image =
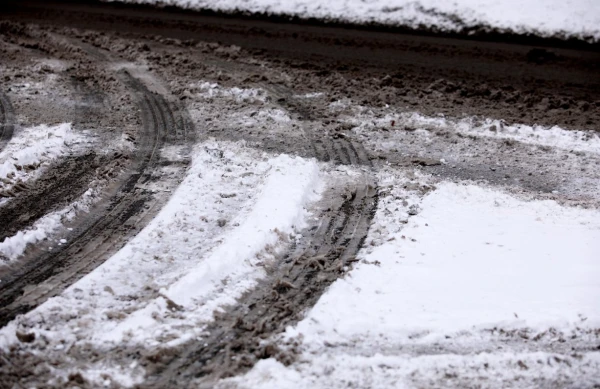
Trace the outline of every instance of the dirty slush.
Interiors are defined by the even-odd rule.
[[[480,180],[503,188],[509,176],[514,190],[574,204],[597,207],[596,201],[554,197],[551,190],[562,178],[576,173],[591,180],[597,179],[593,171],[574,171],[551,160],[542,148],[534,152],[508,140],[490,157],[484,153],[489,147],[471,137],[431,129],[437,138],[429,150],[409,141],[398,145],[398,150],[376,150],[365,143],[342,118],[347,112],[329,110],[330,103],[347,100],[383,116],[391,109],[460,119],[464,117],[503,118],[506,123],[535,124],[590,131],[600,128],[600,56],[597,50],[578,50],[385,33],[328,27],[273,23],[268,21],[201,16],[187,17],[138,8],[108,9],[102,18],[94,7],[11,7],[0,16],[0,150],[11,140],[15,126],[25,127],[43,123],[70,123],[93,133],[95,149],[70,155],[47,166],[18,166],[39,173],[33,181],[0,189],[0,198],[9,200],[0,207],[0,241],[32,225],[45,214],[61,209],[95,186],[103,188],[92,208],[68,221],[68,243],[50,251],[45,241],[29,246],[17,263],[0,267],[0,322],[2,326],[60,293],[104,262],[145,226],[167,201],[170,193],[138,189],[147,182],[174,188],[183,179],[189,160],[174,163],[162,159],[158,150],[175,145],[183,150],[202,140],[244,141],[258,149],[275,153],[284,153],[361,168],[361,179],[327,189],[317,214],[321,222],[304,229],[301,240],[292,242],[268,271],[268,276],[205,327],[206,338],[163,349],[116,348],[107,353],[81,341],[64,350],[45,349],[45,340],[25,331],[16,334],[24,347],[16,345],[0,357],[1,388],[45,386],[57,366],[75,366],[64,386],[92,387],[75,368],[105,358],[124,366],[136,361],[147,370],[147,379],[139,387],[184,387],[193,381],[210,388],[216,379],[246,373],[259,359],[272,357],[287,365],[295,359],[294,344],[282,348],[267,340],[300,320],[330,284],[350,270],[366,237],[378,203],[379,191],[374,171],[385,164],[416,167],[429,174],[453,179]],[[281,135],[264,126],[234,126],[227,118],[238,109],[253,110],[252,100],[223,105],[219,100],[195,100],[193,87],[199,80],[224,86],[266,90],[268,105],[286,112],[295,122]],[[472,151],[457,170],[441,164],[439,151],[459,145]],[[373,136],[385,138],[398,124],[394,122],[372,129]],[[136,147],[107,153],[115,139],[123,139]],[[158,169],[168,165],[174,174],[158,175]],[[202,117],[189,113],[202,103]],[[492,168],[500,161],[507,168],[501,173]],[[301,97],[317,91],[319,95],[311,99]],[[19,85],[41,85],[37,88],[22,89]],[[541,165],[549,174],[537,174]]]

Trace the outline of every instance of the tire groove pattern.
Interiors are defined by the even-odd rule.
[[[0,284],[0,326],[4,326],[19,314],[25,313],[61,291],[97,267],[122,245],[128,236],[141,226],[129,225],[129,221],[141,212],[148,203],[152,203],[152,194],[136,187],[150,178],[153,170],[159,162],[158,151],[171,131],[166,117],[173,114],[171,108],[165,98],[149,91],[141,82],[123,70],[118,76],[134,91],[142,114],[142,136],[138,143],[137,162],[128,178],[124,180],[116,194],[95,216],[81,222],[73,231],[66,245],[55,251],[44,251],[39,248],[33,248],[32,259],[28,261],[20,268],[3,278]]]
[[[325,290],[330,285],[356,261],[355,257],[364,241],[377,206],[376,180],[367,171],[356,184],[350,184],[344,194],[334,195],[334,202],[320,212],[318,225],[303,232],[303,237],[297,245],[293,245],[274,267],[271,276],[261,281],[258,286],[246,294],[233,306],[229,308],[205,329],[206,337],[199,341],[194,341],[180,347],[165,360],[158,356],[149,356],[149,379],[140,387],[147,388],[180,387],[210,387],[216,379],[242,373],[248,370],[261,358],[276,357],[279,352],[275,345],[267,345],[261,341],[281,332],[288,326],[298,322],[304,310],[313,306]],[[340,138],[323,137],[313,132],[307,135],[313,139],[313,149],[317,158],[324,161],[331,159],[344,164],[371,166],[369,158],[359,144]],[[304,120],[303,107],[291,101],[292,93],[279,86],[270,89],[287,110]]]
[[[0,151],[3,150],[6,145],[11,139],[13,135],[15,126],[13,109],[9,99],[4,93],[0,92]]]

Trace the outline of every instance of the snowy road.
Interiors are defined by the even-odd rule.
[[[600,82],[600,54],[583,36],[594,36],[595,6],[581,2],[568,7],[573,15],[589,10],[574,29],[546,12],[551,24],[511,45],[517,34],[541,27],[539,19],[490,20],[494,7],[478,14],[439,2],[401,3],[385,14],[397,22],[424,7],[463,15],[463,27],[484,21],[504,33],[504,44],[482,40],[401,34],[258,19],[212,16],[110,3],[24,1],[5,4],[0,17],[0,137],[0,387],[22,387],[419,388],[490,387],[593,388],[600,384]],[[343,0],[299,16],[331,16],[348,9],[384,23],[378,1],[352,8]],[[296,15],[304,4],[231,1],[216,6]],[[562,29],[581,39],[576,42],[559,41]]]

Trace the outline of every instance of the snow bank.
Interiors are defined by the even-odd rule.
[[[128,2],[161,4],[194,9],[209,9],[228,12],[236,11],[297,16],[304,18],[316,18],[349,22],[366,23],[372,22],[416,28],[423,26],[436,28],[446,31],[460,31],[464,28],[485,27],[520,33],[531,33],[544,36],[561,35],[566,37],[591,38],[597,41],[600,37],[600,3],[595,0],[503,0],[460,0],[456,1],[434,0],[372,0],[368,1],[356,0],[319,0],[313,1],[297,0],[126,0],[120,0]]]
[[[300,340],[303,350],[297,363],[287,368],[273,360],[261,361],[248,375],[232,380],[243,388],[386,387],[439,387],[444,382],[451,387],[469,386],[480,379],[494,387],[504,387],[521,379],[517,387],[539,386],[543,379],[551,383],[575,382],[580,388],[599,378],[600,352],[582,352],[569,356],[544,350],[581,339],[583,345],[598,342],[596,330],[600,327],[600,260],[600,211],[563,207],[552,201],[523,201],[492,189],[446,182],[439,184],[415,209],[414,197],[401,195],[397,185],[380,204],[369,239],[377,229],[396,225],[408,206],[419,211],[401,230],[392,232],[374,248],[362,251],[363,262],[345,278],[336,281],[301,322],[287,330],[284,340]],[[398,198],[396,210],[388,198]],[[526,342],[538,336],[542,340]],[[548,336],[554,340],[542,341]]]

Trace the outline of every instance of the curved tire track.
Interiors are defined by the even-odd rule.
[[[289,250],[272,270],[272,274],[240,299],[237,304],[229,308],[205,329],[207,336],[199,341],[190,343],[173,353],[158,353],[146,356],[150,366],[149,379],[141,386],[154,388],[173,387],[186,387],[193,382],[201,387],[210,387],[217,379],[242,373],[250,369],[260,359],[272,357],[282,359],[291,358],[274,345],[261,343],[301,320],[303,311],[314,306],[325,290],[356,262],[356,256],[366,237],[377,206],[377,190],[375,180],[368,168],[357,183],[349,185],[343,193],[328,194],[327,198],[334,199],[323,207],[318,218],[319,224],[305,230],[299,244]],[[267,86],[269,90],[278,97],[280,103],[286,102],[284,107],[304,123],[304,131],[312,138],[315,156],[320,160],[371,167],[371,162],[361,145],[345,138],[320,137],[311,128],[310,117],[300,101],[292,98],[293,94],[281,87]]]
[[[143,125],[142,135],[138,140],[137,151],[129,168],[130,172],[113,191],[113,195],[105,202],[96,206],[88,216],[69,225],[74,230],[67,238],[68,243],[56,250],[49,251],[47,245],[33,248],[29,254],[29,258],[22,267],[2,278],[0,285],[0,326],[3,326],[20,314],[27,312],[63,290],[97,267],[102,263],[145,225],[166,200],[164,195],[139,187],[157,178],[152,174],[160,164],[159,150],[167,140],[174,141],[184,141],[189,135],[190,125],[178,106],[175,111],[164,97],[150,91],[138,80],[125,71],[120,71],[119,76],[132,90],[140,107]],[[185,169],[185,162],[181,167]]]
[[[13,135],[15,123],[14,122],[14,114],[11,103],[8,98],[4,93],[0,92],[0,151],[3,150],[6,145],[11,139]]]

